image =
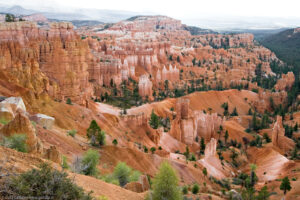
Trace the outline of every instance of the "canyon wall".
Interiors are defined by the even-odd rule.
[[[85,104],[85,101],[91,96],[93,92],[89,82],[88,65],[90,52],[87,43],[82,41],[75,32],[71,23],[52,23],[46,28],[40,28],[33,22],[15,22],[11,23],[2,23],[0,26],[0,68],[4,69],[16,78],[14,81],[29,89],[33,89],[38,93],[46,92],[54,98],[62,99],[69,98],[81,104]]]

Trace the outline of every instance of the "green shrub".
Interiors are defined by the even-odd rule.
[[[99,157],[100,157],[98,152],[94,150],[90,149],[84,154],[84,155],[81,161],[82,168],[82,173],[86,175],[96,176],[98,173],[97,164],[98,166],[99,161]]]
[[[118,143],[117,139],[114,139],[112,142],[112,144],[116,146]]]
[[[205,176],[207,176],[207,169],[205,168],[204,167],[202,171]]]
[[[14,149],[21,152],[27,152],[28,148],[27,149],[26,139],[26,135],[24,134],[15,134],[9,137],[4,137],[3,141],[2,141],[1,145],[6,147],[9,148]]]
[[[191,161],[196,161],[196,158],[194,153],[192,153],[189,159]]]
[[[67,162],[67,157],[63,155],[62,158],[62,164],[61,165],[63,169],[69,169],[69,166]]]
[[[98,197],[97,200],[109,200],[106,196],[102,195]]]
[[[184,185],[182,189],[182,193],[185,194],[189,193],[188,192],[188,186]]]
[[[72,102],[70,98],[67,98],[66,102],[67,103],[65,104],[72,105]]]
[[[156,148],[155,147],[151,147],[150,150],[153,155],[156,150]]]
[[[138,181],[141,175],[141,172],[134,170],[133,169],[129,178],[129,182],[134,182]]]
[[[176,200],[182,200],[182,194],[181,190],[178,186],[178,181],[179,183],[178,177],[175,171],[168,162],[163,162],[160,167],[158,174],[155,176],[153,184],[153,190],[152,199],[155,200],[169,199]]]
[[[13,196],[24,197],[24,199],[32,199],[34,198],[39,199],[43,198],[60,199],[70,199],[87,200],[91,200],[92,198],[89,194],[85,194],[84,190],[80,187],[75,184],[72,180],[68,178],[68,174],[51,168],[48,164],[42,164],[39,169],[33,169],[24,173],[14,176],[7,178],[4,186],[1,183],[1,187],[6,187],[5,189],[1,188],[1,192],[0,196],[4,198]]]
[[[77,133],[77,130],[75,129],[71,129],[73,130],[69,130],[67,133],[67,135],[68,135],[74,138]]]
[[[123,162],[119,162],[115,168],[114,167],[114,171],[113,173],[115,178],[119,180],[119,183],[121,187],[125,186],[130,180],[130,176],[132,169]]]
[[[114,184],[119,186],[119,181],[115,178],[113,174],[109,174],[102,176],[101,179],[106,182],[109,183]]]
[[[194,184],[192,188],[192,192],[193,194],[197,194],[199,192],[199,188],[200,189],[198,184]]]
[[[147,153],[148,153],[148,149],[145,145],[144,147],[144,152]]]
[[[270,143],[271,141],[271,139],[266,132],[265,134],[264,132],[263,137],[265,139],[266,143]]]
[[[154,129],[157,129],[159,127],[160,123],[159,122],[159,118],[154,112],[154,110],[152,110],[151,116],[149,122],[150,126]]]

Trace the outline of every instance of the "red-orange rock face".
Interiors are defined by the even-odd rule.
[[[63,99],[67,97],[79,103],[84,103],[85,100],[92,95],[92,90],[89,83],[88,64],[89,51],[88,44],[80,39],[73,30],[72,24],[68,23],[51,23],[49,29],[38,28],[36,24],[32,22],[16,22],[12,23],[3,23],[0,27],[0,45],[1,57],[0,68],[5,69],[16,77],[18,82],[24,87],[36,90],[39,94],[45,91],[55,98]]]
[[[4,135],[5,136],[11,136],[15,134],[25,134],[26,136],[26,143],[28,147],[28,151],[31,152],[36,152],[42,149],[40,145],[40,143],[36,135],[36,132],[33,126],[27,116],[23,113],[18,113],[14,119],[9,123],[3,127],[0,131],[0,133]]]
[[[195,142],[196,137],[200,138],[204,138],[206,142],[210,142],[211,138],[215,138],[218,131],[223,122],[222,118],[217,115],[217,113],[207,114],[203,113],[203,111],[193,111],[189,110],[189,100],[183,98],[177,100],[176,107],[176,118],[172,121],[170,133],[173,137],[182,142],[186,144],[191,145]]]
[[[169,80],[169,89],[182,89],[186,87],[195,87],[193,88],[208,86],[212,88],[222,87],[227,88],[238,86],[249,87],[252,78],[255,78],[255,70],[258,65],[262,65],[262,70],[265,75],[274,75],[270,68],[270,62],[277,59],[274,53],[267,49],[254,43],[254,38],[252,34],[236,34],[232,35],[216,34],[209,34],[194,36],[184,29],[180,21],[161,16],[155,16],[151,17],[137,17],[117,23],[111,27],[102,31],[95,31],[91,29],[80,29],[79,32],[86,37],[93,56],[92,63],[89,67],[89,71],[91,80],[101,85],[109,86],[111,82],[119,86],[121,82],[130,78],[138,82],[139,77],[147,73],[153,85],[153,91],[164,90],[164,81]]]
[[[293,85],[295,80],[295,76],[294,76],[293,72],[288,72],[287,74],[283,74],[281,79],[278,80],[275,86],[274,86],[276,90],[290,90],[292,86]]]
[[[153,94],[152,87],[152,83],[149,79],[148,75],[144,74],[146,75],[142,75],[139,79],[139,83],[138,88],[139,86],[139,92],[140,96],[144,98],[147,97],[150,99],[152,98],[152,92]]]
[[[293,141],[294,140],[292,140],[285,136],[285,130],[282,123],[282,118],[281,116],[277,116],[277,118],[272,130],[272,142],[273,146],[275,146],[284,151],[291,150],[294,146],[295,145]]]
[[[125,21],[121,21],[109,29],[112,30],[124,30],[124,28],[129,31],[155,31],[156,29],[177,30],[183,27],[180,20],[173,19],[165,16],[140,16],[142,17],[132,18],[132,20]]]

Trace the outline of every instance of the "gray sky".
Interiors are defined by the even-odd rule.
[[[77,8],[90,8],[101,9],[118,10],[131,11],[150,14],[149,13],[165,15],[178,19],[180,19],[185,23],[192,25],[201,25],[205,27],[209,27],[209,24],[220,23],[236,21],[240,24],[245,22],[258,23],[268,23],[268,20],[262,21],[261,18],[267,19],[268,18],[277,19],[271,22],[276,25],[291,23],[287,26],[300,26],[300,0],[146,0],[65,0],[0,0],[0,4],[13,5],[20,5],[24,7],[42,11],[49,11],[49,9],[66,12],[70,12]],[[197,24],[201,18],[202,19],[201,23]],[[239,21],[243,19],[244,22]]]
[[[248,16],[273,17],[296,17],[300,18],[300,0],[146,0],[148,1],[142,0],[8,0],[0,0],[0,3],[13,5],[15,4],[37,8],[48,7],[59,7],[65,10],[65,7],[84,8],[95,8],[104,9],[121,10],[141,12],[150,12],[163,14],[178,18],[196,18],[200,16],[211,15],[217,16],[218,15]]]

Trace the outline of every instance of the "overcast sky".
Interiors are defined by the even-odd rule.
[[[157,14],[166,15],[183,21],[183,23],[210,28],[211,27],[217,28],[219,22],[223,27],[225,23],[228,27],[232,23],[237,23],[239,27],[245,24],[251,23],[255,25],[259,24],[263,24],[262,27],[266,24],[272,24],[272,26],[293,27],[300,26],[300,0],[0,0],[0,4],[9,5],[20,5],[28,9],[33,9],[41,11],[54,11],[71,12],[75,9],[82,8],[117,10],[132,11],[142,14]]]
[[[286,17],[295,17],[300,18],[300,0],[0,0],[0,3],[13,5],[16,4],[25,6],[38,8],[45,7],[53,7],[65,9],[65,7],[82,8],[94,8],[105,9],[122,10],[140,12],[152,12],[179,18],[198,18],[206,15],[213,16],[223,15],[232,16],[241,16]]]

